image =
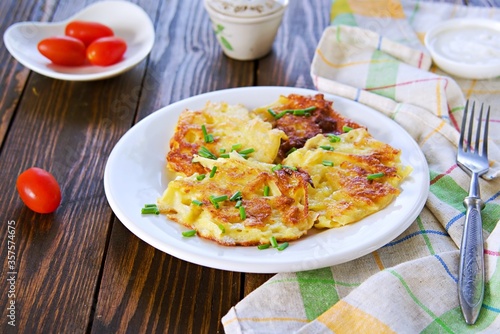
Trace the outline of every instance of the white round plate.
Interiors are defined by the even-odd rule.
[[[57,79],[76,81],[86,81],[102,79],[112,77],[127,71],[136,65],[148,55],[154,43],[155,35],[153,23],[145,11],[137,5],[127,1],[102,1],[90,5],[71,17],[64,21],[52,23],[36,22],[22,22],[11,25],[4,33],[4,44],[13,57],[26,67],[45,76]],[[55,65],[38,51],[37,46],[40,41],[45,38],[64,35],[65,28],[68,23],[75,20],[90,21],[105,24],[113,30],[116,36],[125,40],[127,44],[127,49],[121,61],[113,65],[107,66],[98,66],[88,65],[71,67]]]
[[[104,177],[104,187],[109,204],[120,221],[133,233],[141,239],[156,248],[175,257],[200,265],[225,270],[260,273],[293,272],[314,269],[347,262],[376,250],[395,238],[411,224],[424,206],[429,190],[429,174],[426,160],[419,147],[406,131],[388,117],[364,105],[336,96],[325,94],[325,98],[334,101],[334,109],[357,122],[367,125],[374,137],[402,150],[402,162],[413,167],[413,173],[401,184],[402,192],[388,207],[354,224],[339,228],[313,232],[289,245],[283,252],[272,249],[260,250],[256,247],[228,247],[197,237],[186,238],[181,234],[186,228],[160,215],[141,215],[141,208],[148,203],[155,203],[165,190],[170,179],[166,171],[166,156],[179,114],[186,109],[198,109],[203,107],[207,101],[235,104],[240,103],[251,109],[274,102],[279,96],[294,93],[306,95],[317,94],[317,91],[287,87],[246,87],[211,92],[180,101],[158,110],[136,124],[121,138],[112,151],[106,165]]]

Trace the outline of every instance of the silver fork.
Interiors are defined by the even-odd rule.
[[[488,107],[483,134],[481,138],[481,130],[483,110],[482,104],[479,114],[479,121],[477,125],[474,148],[472,145],[475,102],[470,111],[469,121],[467,126],[467,116],[469,109],[469,101],[467,101],[464,111],[457,155],[457,162],[460,167],[471,176],[469,194],[463,201],[466,211],[460,254],[460,262],[458,284],[459,300],[466,323],[470,325],[476,323],[483,302],[485,278],[484,267],[484,253],[481,211],[485,204],[480,197],[479,177],[488,171],[489,165],[487,154],[488,122],[489,124],[490,107]],[[482,144],[480,148],[481,139]]]

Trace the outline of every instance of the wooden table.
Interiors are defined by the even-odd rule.
[[[12,58],[4,46],[0,50],[1,75],[0,104],[0,217],[0,273],[0,333],[130,333],[151,332],[194,333],[223,333],[220,319],[231,307],[272,275],[248,274],[213,269],[185,262],[153,248],[128,231],[114,215],[108,204],[103,188],[103,175],[107,158],[117,141],[134,124],[163,106],[205,92],[234,87],[274,85],[315,88],[308,72],[315,48],[323,30],[329,23],[329,6],[332,0],[314,0],[314,6],[307,0],[292,0],[277,35],[272,53],[258,61],[243,62],[232,60],[223,55],[212,30],[208,17],[199,0],[135,0],[150,16],[156,28],[156,42],[149,57],[127,73],[110,79],[90,82],[74,82],[55,80],[30,71]],[[63,193],[62,204],[54,214],[36,214],[23,205],[15,189],[16,178],[23,170],[36,165],[48,170],[59,180]],[[61,21],[94,1],[45,0],[2,0],[0,4],[0,22],[2,34],[9,25],[21,21]],[[15,270],[8,268],[8,249],[14,244]],[[10,325],[13,313],[16,327]],[[12,300],[16,307],[12,313]]]

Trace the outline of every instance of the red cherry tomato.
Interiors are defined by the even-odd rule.
[[[91,44],[95,40],[99,38],[104,37],[114,36],[113,30],[109,27],[103,24],[95,22],[83,21],[72,21],[66,26],[65,31],[65,35],[76,38],[80,40],[87,46]]]
[[[57,36],[44,39],[38,43],[38,48],[39,52],[53,62],[54,64],[68,66],[75,66],[84,65],[86,58],[86,51],[85,46],[82,41],[68,36]]]
[[[101,66],[106,66],[114,64],[121,60],[127,48],[127,44],[123,39],[116,37],[104,37],[96,40],[87,47],[87,58],[91,64]]]
[[[61,191],[58,183],[52,174],[40,168],[33,167],[26,170],[17,177],[16,188],[23,202],[32,210],[39,213],[50,213],[56,210],[60,204],[61,200]]]

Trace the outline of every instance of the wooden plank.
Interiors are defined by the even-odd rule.
[[[0,76],[2,79],[0,82],[0,146],[2,145],[4,138],[20,99],[30,71],[14,59],[6,49],[3,37],[0,41],[0,48],[3,50],[0,53],[0,62],[2,65],[0,68]],[[0,31],[5,32],[9,26],[17,22],[30,21],[47,21],[53,14],[54,6],[49,6],[49,2],[41,3],[30,0],[10,0],[0,2]]]
[[[112,79],[92,82],[69,82],[50,79],[37,74],[31,75],[2,149],[0,164],[0,180],[5,200],[0,203],[2,222],[15,221],[16,271],[16,327],[11,327],[2,319],[0,332],[13,331],[31,333],[83,333],[88,331],[92,316],[95,294],[99,281],[112,219],[112,214],[105,197],[102,181],[105,162],[114,144],[132,124],[137,105],[129,104],[127,115],[114,113],[117,103],[121,101],[123,92],[129,92],[143,81],[145,69],[145,61],[128,73]],[[15,192],[15,179],[22,170],[35,165],[51,171],[62,185],[63,197],[61,206],[54,214],[42,215],[33,213],[23,205]],[[9,286],[3,283],[0,287],[0,309],[5,310],[10,299],[6,298]],[[57,7],[57,17],[66,17],[73,14],[69,1]],[[7,259],[7,238],[1,238],[0,245],[1,259]],[[150,13],[154,18],[159,2],[144,1]],[[7,224],[0,224],[0,235],[7,236]],[[7,271],[1,270],[0,279],[6,283]]]
[[[242,296],[241,280],[242,274],[202,267],[180,260],[156,250],[130,233],[119,221],[115,221],[110,240],[92,332],[97,333],[122,332],[214,333],[222,332],[221,318]],[[231,87],[248,86],[254,83],[255,62],[234,62],[223,55],[213,33],[206,12],[197,0],[185,1],[180,0],[164,3],[160,9],[156,26],[157,40],[149,62],[141,93],[137,119],[141,119],[162,107],[179,100],[209,91]]]

